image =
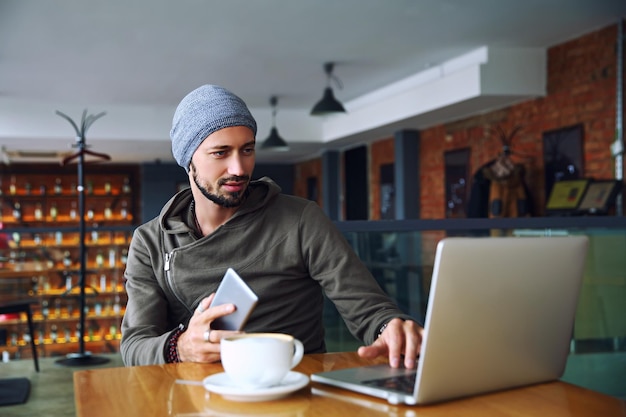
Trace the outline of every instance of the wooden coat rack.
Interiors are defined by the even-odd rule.
[[[86,230],[85,219],[85,199],[84,176],[85,155],[92,156],[101,161],[110,160],[110,156],[100,153],[89,151],[85,142],[86,132],[93,122],[106,114],[105,111],[96,115],[87,115],[87,110],[83,111],[80,127],[69,117],[63,113],[57,110],[56,114],[67,120],[74,128],[76,132],[76,144],[72,146],[78,149],[74,154],[68,156],[62,160],[61,165],[67,165],[72,161],[77,159],[77,171],[78,177],[77,181],[79,220],[79,247],[80,265],[79,276],[80,298],[80,313],[79,352],[66,355],[66,358],[57,360],[56,363],[67,366],[84,366],[104,364],[110,360],[107,358],[94,356],[85,349],[85,323],[86,315],[85,311],[86,303],[86,253],[85,234]]]

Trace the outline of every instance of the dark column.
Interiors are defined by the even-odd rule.
[[[395,208],[396,220],[413,219],[418,219],[420,216],[420,197],[419,154],[420,137],[419,131],[413,130],[403,130],[394,133],[394,146],[395,160],[394,167],[395,189]]]
[[[322,193],[323,209],[329,218],[334,221],[341,220],[340,199],[341,190],[340,185],[340,176],[339,151],[325,151],[322,156]]]
[[[364,145],[344,151],[345,184],[344,193],[345,199],[345,220],[368,220],[369,214],[368,167],[368,147]]]
[[[159,215],[164,204],[181,188],[188,186],[189,180],[185,170],[176,164],[168,162],[164,163],[158,161],[154,163],[145,163],[141,165],[141,171],[140,175],[141,181],[141,219],[145,222]]]

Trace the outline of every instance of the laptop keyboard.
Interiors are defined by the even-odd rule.
[[[413,394],[415,385],[416,377],[416,373],[409,373],[403,375],[370,380],[362,381],[365,385],[391,390],[404,393],[409,395]]]

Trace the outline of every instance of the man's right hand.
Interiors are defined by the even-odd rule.
[[[214,330],[210,329],[211,322],[219,317],[225,316],[234,312],[235,308],[235,304],[225,304],[213,307],[208,307],[211,303],[215,295],[215,292],[208,297],[202,300],[193,315],[186,330],[180,335],[177,344],[177,348],[179,359],[184,362],[199,362],[206,363],[219,361],[221,357],[220,352],[220,342],[222,338],[230,335],[242,333],[238,331]]]

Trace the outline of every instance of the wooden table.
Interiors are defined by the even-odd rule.
[[[216,394],[211,394],[200,385],[184,384],[179,381],[200,381],[206,376],[224,371],[220,364],[200,364],[183,363],[177,364],[80,370],[74,373],[74,383],[77,417],[162,416],[303,416],[405,416],[409,417],[448,416],[548,416],[552,417],[569,416],[626,416],[626,402],[619,399],[563,382],[554,382],[468,398],[427,406],[390,405],[383,400],[311,382],[308,386],[285,397],[274,401],[245,403],[229,401]],[[354,352],[306,355],[299,366],[295,370],[309,375],[314,372],[357,366],[375,362],[361,360]]]

